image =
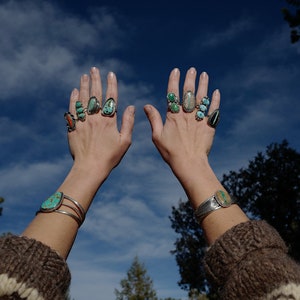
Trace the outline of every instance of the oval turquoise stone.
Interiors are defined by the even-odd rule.
[[[167,100],[171,102],[175,102],[176,101],[176,97],[175,94],[170,92],[170,93],[167,94]]]
[[[63,193],[59,192],[57,192],[52,195],[46,200],[42,203],[41,208],[42,210],[47,211],[52,211],[59,207],[61,204],[63,196]]]
[[[208,97],[204,97],[202,100],[202,104],[206,105],[207,107],[210,103],[209,98]]]
[[[107,99],[102,109],[102,115],[108,116],[112,116],[115,112],[116,108],[116,104],[114,99],[112,98],[108,98],[110,99]]]
[[[179,111],[179,105],[178,105],[175,103],[170,103],[172,104],[168,107],[170,107],[170,111],[173,113],[178,113]]]
[[[203,112],[199,110],[199,111],[196,112],[196,119],[198,120],[202,120],[204,117],[205,116]]]
[[[202,104],[201,104],[199,108],[202,112],[205,112],[207,110],[207,106]]]
[[[190,91],[187,91],[184,95],[182,103],[183,110],[188,113],[193,111],[195,107],[196,101],[194,93]]]
[[[87,109],[87,113],[90,114],[94,114],[99,112],[100,108],[100,104],[96,97],[91,97],[89,100]]]

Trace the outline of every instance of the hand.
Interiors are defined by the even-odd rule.
[[[91,115],[86,114],[86,121],[76,121],[76,129],[68,133],[69,147],[74,160],[74,165],[80,168],[88,168],[92,170],[100,171],[107,176],[112,169],[118,164],[128,149],[131,143],[132,132],[134,123],[134,106],[128,106],[123,115],[121,128],[119,133],[117,126],[117,113],[110,117],[101,115],[101,112]],[[117,102],[118,97],[117,82],[115,74],[110,72],[107,77],[107,88],[105,97],[103,94],[100,73],[97,68],[92,68],[90,72],[90,77],[87,75],[82,75],[80,82],[80,90],[75,89],[71,92],[69,111],[76,117],[75,103],[79,100],[84,108],[87,107],[89,98],[95,96],[103,107],[105,100],[111,97]]]
[[[200,167],[202,163],[207,163],[208,157],[213,141],[215,129],[209,126],[207,122],[207,117],[200,121],[195,120],[195,116],[196,110],[190,113],[184,112],[181,106],[178,113],[167,112],[165,124],[163,124],[161,116],[157,110],[152,105],[146,105],[144,109],[150,122],[152,129],[152,135],[153,141],[163,158],[170,166],[176,176],[180,179],[185,176],[190,178],[193,169]],[[183,90],[183,94],[187,91],[192,91],[196,96],[196,104],[200,104],[202,98],[207,96],[209,79],[207,73],[201,73],[197,93],[195,88],[196,72],[195,68],[190,68],[186,75]],[[179,85],[180,73],[178,69],[175,69],[170,73],[167,92],[171,92],[179,97]],[[211,103],[208,111],[208,115],[220,107],[220,94],[218,90],[215,90],[212,96]]]

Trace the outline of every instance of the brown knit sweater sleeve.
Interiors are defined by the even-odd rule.
[[[218,288],[220,292],[220,298],[224,300],[244,299],[300,299],[300,266],[287,255],[287,249],[283,241],[275,229],[263,221],[249,221],[238,225],[228,231],[213,244],[205,256],[205,267],[208,279],[214,287]]]
[[[65,260],[54,251],[47,246],[36,240],[10,235],[0,238],[0,299],[9,299],[56,300],[66,299],[66,294],[68,290],[71,278],[69,270]]]

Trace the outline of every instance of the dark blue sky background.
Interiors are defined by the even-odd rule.
[[[152,103],[164,114],[166,107],[165,99],[168,76],[172,68],[179,67],[183,78],[187,69],[193,65],[199,72],[206,71],[210,76],[209,96],[216,87],[221,90],[221,122],[218,127],[210,161],[218,176],[243,167],[260,151],[264,151],[267,145],[287,139],[292,147],[300,151],[299,133],[300,93],[300,44],[291,45],[289,37],[289,29],[280,12],[286,1],[150,1],[48,1],[22,0],[16,1],[0,1],[1,46],[0,51],[0,154],[0,195],[5,198],[3,215],[0,219],[0,232],[20,233],[34,215],[41,202],[54,192],[70,168],[72,161],[68,151],[63,113],[67,110],[69,94],[74,87],[78,87],[80,75],[88,72],[91,66],[99,67],[104,78],[109,70],[116,72],[119,84],[119,113],[129,104],[136,105],[136,121],[132,146],[122,162],[101,188],[81,229],[69,261],[73,275],[72,296],[75,300],[90,299],[114,299],[114,293],[136,254],[144,262],[159,296],[186,299],[186,293],[177,286],[179,275],[174,257],[170,255],[176,237],[170,226],[169,217],[172,205],[177,205],[179,198],[187,199],[183,191],[152,145],[150,127],[143,111],[144,104]]]

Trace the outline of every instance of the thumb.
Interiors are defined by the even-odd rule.
[[[151,105],[150,106],[149,104],[144,106],[144,110],[147,117],[150,123],[152,130],[152,137],[156,137],[160,136],[161,132],[163,128],[163,124],[161,116],[157,109]]]
[[[122,140],[126,142],[126,141],[130,144],[131,142],[132,134],[134,123],[135,111],[135,107],[133,106],[128,106],[124,112],[123,116],[122,121],[120,132],[122,137]]]

